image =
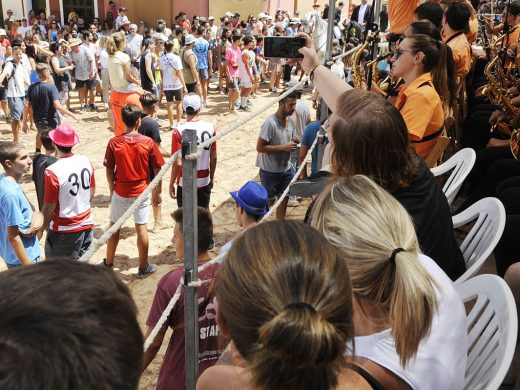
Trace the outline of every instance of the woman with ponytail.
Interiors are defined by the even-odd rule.
[[[396,50],[391,60],[392,64],[392,75],[403,78],[404,84],[399,93],[396,105],[405,120],[408,129],[410,141],[414,147],[418,155],[423,158],[427,157],[435,145],[444,128],[445,111],[450,108],[451,96],[448,85],[447,62],[448,64],[447,49],[445,44],[427,35],[415,34],[405,38]]]
[[[208,368],[200,377],[197,386],[198,390],[219,389],[292,390],[383,389],[373,376],[346,356],[353,353],[346,345],[351,344],[354,333],[352,314],[352,293],[346,258],[328,242],[319,232],[307,225],[296,222],[273,221],[261,224],[244,232],[233,244],[217,276],[216,293],[218,302],[217,317],[221,333],[230,338],[234,366],[219,365]],[[397,383],[404,385],[396,376]]]
[[[433,260],[421,253],[411,218],[398,201],[366,176],[357,175],[349,178],[341,178],[330,184],[318,198],[312,213],[312,225],[324,234],[328,241],[340,251],[347,262],[354,298],[354,322],[355,338],[354,342],[356,355],[368,359],[363,365],[385,388],[396,388],[388,382],[394,378],[388,378],[390,373],[398,375],[413,389],[463,389],[466,365],[467,341],[465,308],[451,281]]]

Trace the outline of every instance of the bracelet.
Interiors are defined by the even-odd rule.
[[[310,81],[313,81],[314,77],[314,73],[316,69],[316,68],[320,66],[320,64],[319,64],[314,67],[313,67],[309,73],[309,77]]]

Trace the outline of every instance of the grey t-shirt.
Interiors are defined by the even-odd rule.
[[[269,145],[280,145],[290,143],[295,134],[295,123],[291,117],[287,117],[287,123],[285,127],[280,122],[275,114],[273,114],[266,118],[261,128],[259,137],[267,141]],[[288,152],[283,152],[279,153],[258,153],[256,162],[256,166],[265,171],[272,172],[283,172],[289,169],[290,153]]]
[[[78,53],[71,52],[71,58],[73,59],[75,67],[75,76],[77,80],[85,81],[90,78],[91,62],[94,60],[92,56],[91,52],[88,48],[80,44]]]

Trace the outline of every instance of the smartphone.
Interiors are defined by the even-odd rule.
[[[264,37],[264,56],[268,58],[303,58],[302,54],[297,51],[306,45],[306,39],[302,37],[280,37],[272,36],[270,37]]]

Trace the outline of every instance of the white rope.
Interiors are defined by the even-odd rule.
[[[175,292],[152,331],[144,343],[144,351],[146,352],[157,335],[166,322],[177,302],[180,298],[182,286],[184,285],[184,278],[181,277],[177,288]],[[260,221],[259,223],[265,222],[272,213],[279,205],[289,190],[290,186],[298,177],[301,173],[317,144],[318,136],[317,136],[306,155],[300,167],[291,181],[285,192],[275,205],[271,209]],[[198,267],[197,272],[200,273],[221,260],[224,256],[224,253],[218,256]],[[192,282],[187,286],[195,286],[200,287],[201,283],[200,280],[196,282]]]
[[[105,231],[101,237],[92,244],[88,251],[83,254],[79,260],[83,262],[88,262],[97,250],[107,242],[113,234],[115,234],[121,227],[124,223],[135,211],[145,199],[146,197],[150,195],[153,190],[166,173],[171,167],[177,158],[181,156],[181,151],[178,151],[170,157],[145,190],[138,196],[130,207],[126,211],[110,228]]]
[[[363,44],[359,44],[359,45],[353,48],[346,52],[334,57],[328,62],[326,64],[330,66],[331,65],[333,65],[335,61],[344,57],[348,56],[352,54],[359,49],[362,45]]]
[[[279,96],[273,101],[268,102],[262,106],[256,111],[248,115],[244,118],[218,134],[218,135],[207,140],[198,146],[197,152],[190,155],[186,156],[186,159],[197,159],[202,153],[203,148],[206,148],[221,138],[233,131],[241,127],[243,124],[248,122],[270,107],[275,103],[283,99],[304,84],[307,80],[309,76],[305,76],[302,80]]]
[[[128,218],[131,216],[144,200],[148,196],[171,167],[177,158],[182,154],[180,150],[170,157],[158,173],[154,179],[142,193],[137,198],[125,213],[108,229],[102,235],[78,261],[88,262],[97,250],[107,242],[113,234],[117,232]],[[196,159],[201,155],[202,149],[209,146],[221,138],[233,131],[241,127],[244,123],[248,122],[269,108],[272,104],[280,101],[302,85],[307,80],[307,76],[304,79],[279,96],[273,101],[268,102],[255,111],[218,134],[218,135],[207,140],[198,146],[196,153],[186,156],[186,159]]]
[[[318,140],[318,136],[317,135],[314,141],[307,153],[304,160],[294,176],[285,190],[282,195],[281,194],[275,204],[271,207],[267,214],[265,214],[260,222],[264,221],[272,215],[283,201],[287,195],[290,189],[291,184],[292,184],[297,180],[300,175],[302,171],[306,166],[306,163],[316,145]]]

